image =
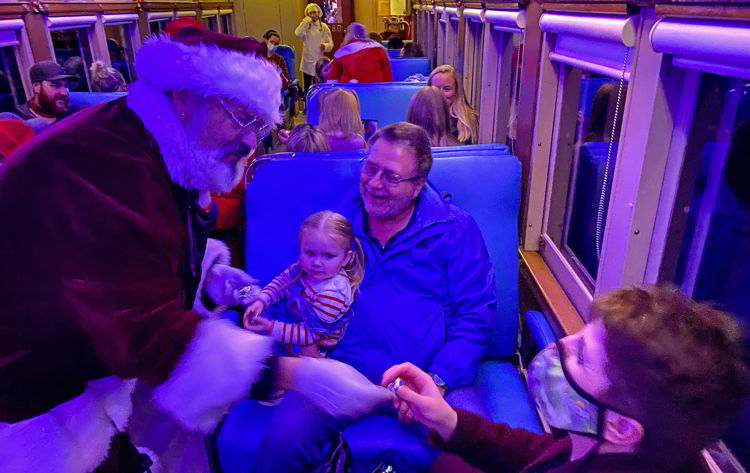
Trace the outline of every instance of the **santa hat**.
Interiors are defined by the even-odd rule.
[[[251,38],[242,39],[186,24],[177,26],[173,37],[162,35],[147,40],[137,55],[136,64],[140,81],[160,91],[189,90],[205,96],[219,96],[231,98],[245,105],[269,121],[280,122],[281,80],[278,69],[266,59],[267,53],[266,45]]]
[[[0,119],[0,159],[10,156],[15,150],[19,148],[28,141],[32,139],[34,135],[34,130],[28,125],[24,121],[12,119]]]

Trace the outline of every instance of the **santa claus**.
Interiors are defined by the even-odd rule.
[[[210,214],[200,203],[202,196],[231,189],[238,183],[249,155],[279,117],[280,79],[262,44],[190,27],[181,29],[173,39],[162,35],[145,42],[136,59],[139,78],[127,97],[80,112],[46,131],[10,158],[0,170],[0,219],[3,223],[0,252],[0,472],[142,471],[143,465],[128,436],[134,386],[138,381],[152,386],[150,402],[189,430],[211,432],[234,402],[247,397],[261,397],[272,388],[299,390],[332,415],[355,418],[392,399],[388,390],[373,385],[351,367],[329,360],[276,357],[270,339],[237,328],[224,321],[206,318],[192,310],[196,298],[206,307],[237,303],[235,290],[253,282],[244,272],[220,263],[201,268]]]

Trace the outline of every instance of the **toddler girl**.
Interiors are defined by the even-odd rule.
[[[343,337],[352,315],[351,305],[364,275],[364,253],[360,242],[354,235],[351,223],[342,215],[327,210],[310,215],[303,223],[300,232],[300,259],[271,281],[261,292],[257,300],[250,305],[244,315],[243,323],[245,327],[257,333],[268,334],[273,338],[287,345],[299,345],[301,355],[321,357],[320,349],[333,346]],[[283,297],[286,301],[285,309],[297,322],[291,323],[264,318],[260,314]]]

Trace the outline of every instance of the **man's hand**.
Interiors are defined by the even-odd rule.
[[[204,280],[204,290],[215,303],[223,305],[237,305],[242,303],[235,295],[233,292],[247,286],[255,285],[258,281],[253,278],[243,271],[224,264],[214,264],[208,271],[209,273]]]
[[[393,401],[396,396],[386,388],[375,385],[353,367],[331,359],[299,358],[295,359],[281,358],[280,362],[291,367],[282,366],[282,370],[294,370],[294,375],[285,387],[297,391],[309,399],[325,412],[337,418],[352,421],[374,412],[381,406]]]
[[[278,131],[278,138],[280,143],[286,145],[288,142],[290,134],[290,131],[285,129],[281,129],[279,130]]]
[[[320,45],[320,50],[321,52],[325,52],[325,45],[323,44]]]
[[[442,439],[446,441],[450,439],[457,425],[457,415],[455,411],[443,398],[442,394],[429,375],[409,362],[390,367],[384,374],[381,383],[384,387],[399,377],[407,384],[399,386],[396,392],[397,398],[393,406],[399,409],[399,419],[406,423],[414,419],[429,428],[438,432]]]

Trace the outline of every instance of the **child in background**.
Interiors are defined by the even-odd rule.
[[[331,60],[324,56],[319,59],[316,63],[315,68],[315,74],[314,83],[319,84],[325,83],[330,67]]]
[[[310,215],[303,223],[300,232],[300,259],[271,281],[261,292],[257,300],[250,305],[244,315],[243,324],[246,328],[260,334],[266,334],[286,345],[299,346],[301,355],[319,357],[324,356],[325,348],[333,346],[343,337],[352,317],[351,306],[364,275],[364,253],[360,242],[354,235],[351,223],[342,215],[327,210]],[[260,316],[266,309],[284,298],[286,311],[298,322],[291,323],[268,319]]]
[[[363,137],[364,129],[360,114],[360,106],[358,97],[355,91],[337,87],[330,90],[321,97],[320,127],[324,130],[327,136],[329,151],[345,151],[363,149],[367,146]]]

